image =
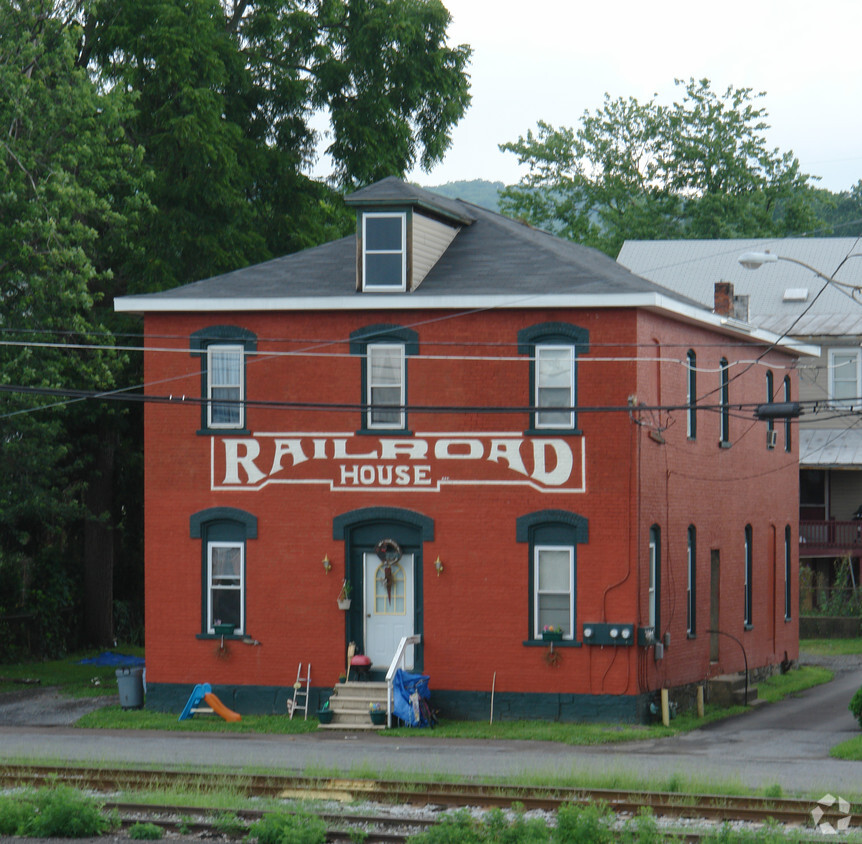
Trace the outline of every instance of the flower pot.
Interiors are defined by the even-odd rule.
[[[341,610],[349,610],[351,603],[351,599],[337,599],[338,608]]]
[[[334,714],[333,710],[329,709],[321,709],[323,710],[318,710],[317,714],[320,724],[329,724],[333,721]]]
[[[563,637],[563,633],[561,632],[543,631],[542,635],[543,641],[547,641],[554,642],[562,641]]]
[[[386,724],[387,716],[387,712],[383,711],[370,711],[370,717],[373,724],[379,726]]]
[[[235,624],[214,624],[214,630],[215,634],[224,636],[225,635],[233,635],[235,628]]]

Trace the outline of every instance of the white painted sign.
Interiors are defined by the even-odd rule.
[[[517,433],[428,433],[406,438],[375,437],[350,433],[258,433],[244,437],[212,437],[211,482],[212,490],[259,490],[271,484],[321,484],[333,490],[389,490],[438,491],[445,485],[523,485],[545,492],[585,493],[585,449],[583,437],[532,437]]]

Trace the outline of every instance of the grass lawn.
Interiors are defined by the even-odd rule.
[[[800,640],[800,652],[806,652],[814,654],[827,656],[844,655],[857,655],[862,654],[862,638],[853,638],[851,639],[814,639]]]

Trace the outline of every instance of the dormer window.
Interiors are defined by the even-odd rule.
[[[363,291],[406,291],[407,266],[406,229],[406,213],[365,212],[362,217],[362,267]]]

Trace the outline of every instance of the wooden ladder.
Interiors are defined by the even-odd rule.
[[[299,663],[296,680],[293,687],[294,691],[293,698],[287,701],[287,709],[291,720],[297,710],[304,712],[304,720],[307,720],[308,701],[309,693],[311,670],[311,664],[307,663],[305,676],[302,672],[303,668],[303,664]]]

